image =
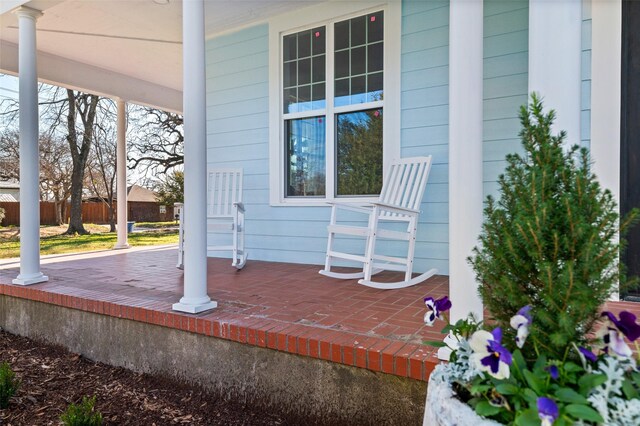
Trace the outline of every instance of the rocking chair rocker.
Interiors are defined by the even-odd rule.
[[[392,165],[385,181],[378,201],[369,205],[364,206],[349,204],[332,203],[331,219],[328,228],[328,241],[325,266],[319,273],[329,277],[341,279],[360,279],[357,283],[370,287],[380,289],[397,289],[412,286],[424,281],[437,273],[435,268],[412,278],[417,226],[420,206],[430,170],[432,156],[403,159]],[[359,255],[335,251],[333,247],[337,234],[362,237],[366,239],[364,255]],[[407,257],[399,257],[380,255],[375,252],[377,239],[408,241]],[[361,226],[342,225],[337,223],[337,213],[339,209],[352,211],[368,215],[368,226]],[[354,273],[340,273],[331,270],[334,258],[364,263],[362,271]],[[397,282],[378,282],[372,280],[372,276],[384,270],[405,272],[405,280]],[[380,225],[386,222],[394,222],[407,223],[406,231],[383,229]]]

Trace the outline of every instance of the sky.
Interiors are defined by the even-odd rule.
[[[18,78],[8,75],[0,74],[0,101],[7,98],[12,98],[17,100],[18,96]]]

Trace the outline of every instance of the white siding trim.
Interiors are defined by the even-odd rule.
[[[280,44],[281,33],[311,26],[342,17],[346,18],[370,11],[383,9],[385,13],[384,38],[385,47],[384,54],[384,90],[383,137],[385,142],[383,146],[384,170],[386,171],[391,162],[400,157],[400,113],[401,35],[402,23],[401,0],[390,0],[376,4],[365,4],[357,2],[342,2],[333,0],[318,5],[277,16],[269,20],[269,168],[270,206],[300,206],[325,205],[331,198],[312,199],[284,198],[284,146],[282,139],[280,63],[281,59]],[[372,198],[360,198],[346,199],[341,197],[341,201],[368,201]],[[333,141],[333,129],[326,129],[327,141]],[[331,71],[333,59],[327,55],[327,66]],[[327,84],[332,81],[332,70],[327,76]],[[327,187],[333,184],[331,178],[327,175]],[[332,155],[331,148],[327,154]],[[333,42],[328,38],[327,43]]]

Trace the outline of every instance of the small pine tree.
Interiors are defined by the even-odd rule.
[[[622,267],[619,263],[620,245],[617,240],[637,215],[634,210],[620,225],[616,204],[610,191],[602,189],[591,171],[588,150],[577,146],[567,149],[563,145],[566,132],[553,136],[550,130],[556,114],[553,110],[545,114],[540,98],[534,93],[528,106],[522,106],[520,112],[522,128],[520,133],[525,153],[508,155],[506,173],[499,177],[500,198],[496,200],[490,196],[486,200],[485,219],[480,237],[481,246],[475,248],[469,260],[481,284],[479,290],[486,307],[505,332],[510,332],[509,320],[522,306],[531,305],[534,317],[530,339],[534,340],[540,351],[561,360],[570,342],[582,343],[599,316],[599,308],[623,279]],[[530,352],[526,355],[533,355],[532,345],[526,345]]]
[[[77,405],[73,403],[69,405],[66,411],[61,415],[60,419],[65,426],[98,426],[102,425],[103,419],[101,413],[96,411],[94,407],[96,400],[95,395],[91,398],[84,396],[81,403]]]
[[[20,381],[16,378],[14,373],[7,362],[0,363],[0,409],[4,409],[8,407],[10,398],[13,396],[18,389],[20,385]]]

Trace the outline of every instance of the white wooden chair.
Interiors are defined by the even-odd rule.
[[[242,269],[246,263],[247,255],[244,245],[245,210],[242,202],[243,174],[242,169],[209,169],[207,173],[207,232],[231,234],[231,245],[207,245],[207,251],[232,251],[232,265],[238,269]],[[180,227],[179,232],[179,250],[177,267],[182,269],[184,258],[184,207],[183,203],[177,203]]]
[[[424,281],[437,273],[435,268],[412,278],[417,225],[420,212],[420,206],[431,166],[432,156],[403,159],[393,164],[386,178],[378,201],[369,205],[363,205],[332,203],[331,219],[328,227],[329,231],[325,267],[319,274],[340,279],[359,279],[359,284],[380,289],[396,289],[411,286]],[[364,255],[340,252],[334,250],[335,236],[339,234],[366,238]],[[407,257],[399,257],[376,254],[377,239],[408,241]],[[367,226],[338,225],[337,217],[339,208],[368,215]],[[352,261],[364,264],[362,271],[354,273],[343,273],[331,271],[333,259]],[[384,270],[405,272],[404,280],[390,283],[373,281],[372,276]],[[389,222],[406,224],[406,230],[388,229]],[[387,223],[387,229],[380,225]]]

